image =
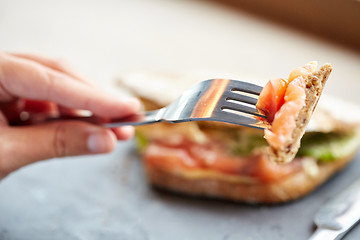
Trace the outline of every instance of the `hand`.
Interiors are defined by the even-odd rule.
[[[139,101],[134,98],[120,98],[106,94],[77,75],[64,63],[43,57],[33,55],[0,53],[0,179],[17,169],[28,164],[41,160],[57,157],[72,156],[86,154],[105,153],[113,150],[117,139],[122,140],[130,138],[133,133],[133,127],[123,127],[115,129],[107,129],[100,126],[78,121],[58,121],[50,123],[40,123],[44,116],[60,116],[64,114],[77,114],[79,110],[89,110],[95,115],[106,118],[120,118],[137,112],[139,108]],[[31,125],[23,126],[11,126],[24,119]]]

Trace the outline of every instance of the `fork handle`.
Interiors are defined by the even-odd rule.
[[[160,117],[162,116],[163,109],[158,109],[160,110],[148,111],[123,118],[119,119],[111,119],[110,122],[107,122],[103,124],[106,127],[111,128],[129,125],[134,126],[146,125],[163,121],[164,120]]]
[[[105,127],[112,128],[129,125],[133,126],[137,126],[141,125],[150,124],[163,121],[161,117],[164,110],[162,109],[152,111],[148,111],[141,113],[136,114],[122,118],[110,119],[112,118],[104,118],[96,116],[74,116],[70,115],[60,116],[46,116],[42,115],[34,120],[30,118],[25,120],[18,119],[10,123],[10,125],[15,126],[20,126],[27,125],[38,124],[46,122],[51,122],[61,120],[67,120],[82,121],[99,125],[103,125]]]

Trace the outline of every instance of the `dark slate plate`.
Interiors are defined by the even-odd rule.
[[[184,240],[189,239],[226,240],[239,239],[252,240],[269,239],[300,240],[307,239],[314,230],[313,217],[322,204],[360,176],[360,155],[342,172],[336,175],[325,184],[306,197],[291,203],[273,206],[250,205],[186,197],[159,191],[149,187],[144,176],[140,159],[134,151],[132,142],[120,143],[115,152],[109,155],[79,157],[67,159],[56,159],[32,165],[12,174],[0,183],[0,240],[34,239],[38,240],[59,239],[75,240],[80,239],[90,240],[95,239],[148,240]],[[354,229],[343,239],[360,239],[360,227]]]

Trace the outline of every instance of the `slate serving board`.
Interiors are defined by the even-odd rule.
[[[251,240],[270,239],[307,239],[314,230],[313,219],[314,214],[326,200],[332,197],[360,176],[360,156],[358,155],[352,164],[314,192],[306,197],[291,203],[274,206],[250,205],[186,197],[153,189],[147,184],[139,156],[135,152],[132,141],[118,144],[116,151],[108,155],[78,157],[67,159],[57,159],[38,163],[22,169],[6,178],[0,184],[0,240],[37,239],[66,239],[70,240],[85,239],[90,240],[94,239],[169,240],[203,239],[218,240],[247,239]],[[360,239],[360,227],[354,229],[343,239]]]

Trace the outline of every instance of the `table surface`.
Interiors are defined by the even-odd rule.
[[[292,68],[312,60],[317,60],[321,63],[331,62],[335,68],[325,92],[359,103],[360,54],[344,47],[325,42],[292,29],[261,20],[247,13],[204,1],[158,0],[52,1],[0,0],[0,46],[3,51],[31,52],[67,59],[84,75],[108,91],[119,93],[113,85],[116,76],[131,71],[153,71],[180,72],[203,71],[214,76],[221,73],[234,79],[247,78],[267,79],[286,75]],[[308,196],[292,203],[274,206],[256,206],[184,197],[154,190],[146,182],[139,156],[135,153],[133,141],[119,143],[115,151],[107,155],[76,157],[65,159],[54,159],[27,166],[12,174],[0,182],[0,240],[27,239],[205,239],[268,239],[307,239],[314,230],[312,218],[321,205],[359,177],[360,161],[359,154],[351,165]],[[359,239],[360,228],[355,228],[343,239]]]

